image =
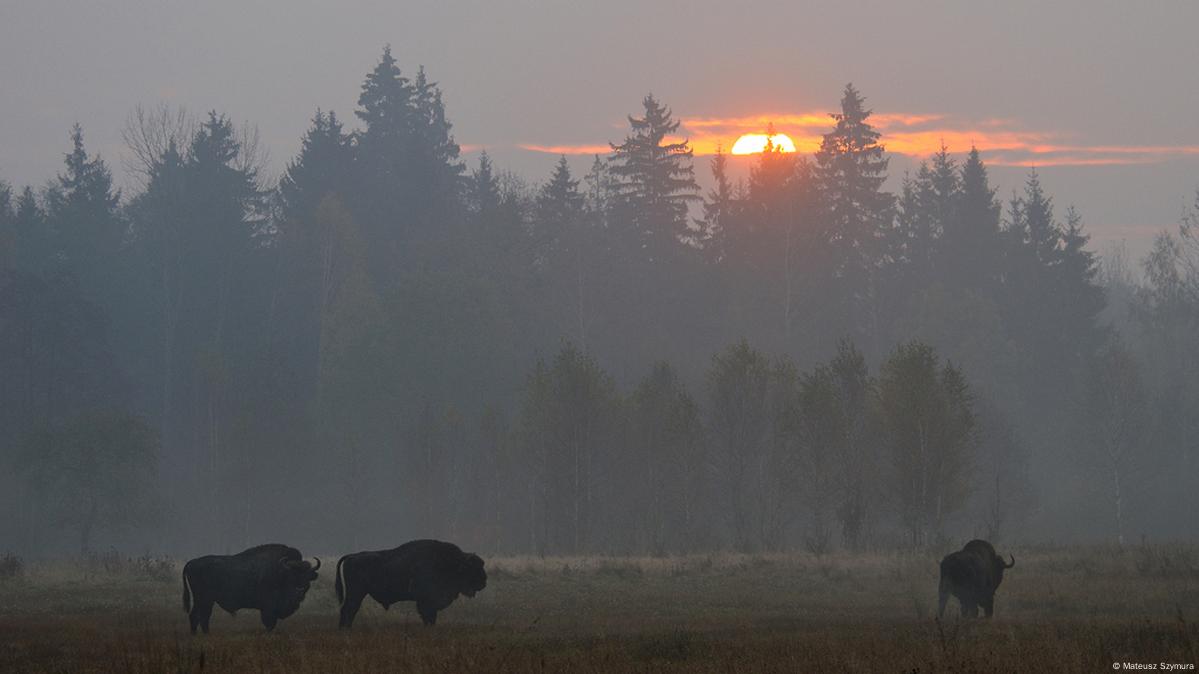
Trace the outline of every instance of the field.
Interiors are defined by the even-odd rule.
[[[190,637],[182,607],[177,563],[160,560],[28,564],[19,576],[0,581],[0,672],[250,672],[753,671],[946,672],[1001,671],[1112,672],[1114,662],[1195,664],[1199,632],[1199,547],[1152,547],[1015,549],[1017,562],[998,593],[994,620],[959,621],[955,601],[945,622],[936,621],[936,556],[907,553],[814,557],[799,554],[754,556],[720,555],[659,559],[609,558],[509,558],[488,560],[489,587],[473,599],[462,598],[440,615],[437,628],[423,628],[411,604],[398,604],[388,612],[367,600],[352,632],[336,631],[336,606],[329,563],[299,612],[266,635],[255,611],[214,614],[210,637]]]

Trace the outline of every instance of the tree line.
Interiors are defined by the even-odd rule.
[[[713,189],[701,195],[692,153],[667,105],[647,95],[624,138],[577,177],[564,156],[541,184],[495,167],[485,151],[471,168],[461,159],[439,88],[421,68],[409,77],[387,48],[363,81],[351,128],[333,111],[318,110],[278,183],[268,181],[255,131],[215,111],[198,120],[167,108],[134,110],[124,132],[135,190],[120,194],[105,161],[87,152],[81,127],[72,131],[62,173],[41,188],[0,186],[0,448],[7,466],[5,538],[28,548],[59,549],[67,526],[85,551],[104,540],[178,548],[231,550],[262,538],[286,538],[308,546],[384,544],[398,534],[453,537],[495,551],[569,553],[933,545],[954,530],[1020,537],[1195,535],[1181,508],[1194,505],[1199,297],[1199,251],[1193,214],[1158,239],[1139,276],[1118,253],[1099,260],[1073,207],[1061,214],[1035,174],[1003,205],[977,148],[960,159],[944,147],[888,193],[888,157],[861,93],[848,85],[819,150],[809,157],[766,147],[745,181],[733,183],[723,153],[709,160]]]

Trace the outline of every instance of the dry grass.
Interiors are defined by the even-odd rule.
[[[905,553],[814,558],[806,555],[745,556],[724,554],[679,558],[508,558],[489,560],[490,586],[473,600],[463,598],[441,614],[437,628],[423,629],[410,605],[400,603],[390,612],[366,604],[352,632],[338,632],[330,574],[323,574],[299,613],[270,634],[263,633],[256,611],[214,615],[211,637],[188,636],[178,583],[132,567],[106,570],[75,564],[28,564],[23,577],[0,582],[0,671],[185,672],[212,671],[300,672],[625,671],[1042,671],[1112,671],[1111,662],[1195,663],[1199,633],[1191,621],[1199,610],[1199,550],[1191,546],[1127,548],[1016,549],[1017,565],[1000,589],[994,621],[936,621],[936,565],[934,556]]]

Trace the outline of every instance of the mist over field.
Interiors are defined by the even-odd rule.
[[[1071,17],[1062,9],[912,10],[884,30],[889,9],[836,9],[872,26],[843,60],[808,53],[818,45],[848,45],[833,29],[786,53],[733,31],[701,49],[660,24],[653,43],[621,47],[668,3],[618,21],[621,6],[416,8],[389,33],[397,8],[379,8],[369,45],[332,56],[305,17],[261,24],[261,44],[237,39],[246,28],[212,27],[228,85],[194,56],[97,52],[86,65],[107,90],[82,85],[58,55],[13,66],[56,17],[83,46],[98,38],[80,27],[89,15],[108,40],[149,38],[112,22],[132,8],[66,8],[1,8],[0,139],[0,625],[20,636],[0,645],[0,661],[39,671],[58,656],[67,669],[124,661],[129,671],[204,667],[323,672],[343,594],[341,555],[424,539],[448,540],[488,561],[489,589],[445,608],[449,634],[424,643],[411,618],[403,621],[404,656],[386,636],[391,619],[367,610],[361,656],[342,667],[370,671],[399,656],[416,669],[528,670],[548,657],[559,666],[802,669],[805,662],[868,670],[1009,668],[1056,656],[1056,668],[1082,671],[1128,661],[1194,663],[1199,546],[1199,137],[1194,36],[1165,40],[1197,17],[1194,5],[1078,6],[1079,32],[1044,34]],[[288,639],[314,639],[310,657],[259,646],[247,620],[207,655],[184,642],[177,585],[202,602],[181,563],[202,555],[229,555],[265,543],[287,543],[287,573],[317,573],[298,557],[325,557]],[[935,603],[952,586],[967,619],[974,601],[949,581],[970,539],[986,539],[987,594],[977,601],[997,627],[942,623]],[[1028,82],[1028,63],[958,50],[964,43],[999,44],[1017,18],[1033,27],[1010,38],[1011,53],[1039,53],[1053,87]],[[928,43],[911,46],[915,71],[896,72],[897,32],[910,21],[952,34],[943,54]],[[284,75],[260,72],[288,26],[291,50],[314,44]],[[84,647],[98,610],[126,611],[135,621]],[[147,27],[212,20],[183,9],[144,8]],[[750,61],[738,70],[707,61],[741,41]],[[562,42],[561,30],[613,51],[600,61]],[[678,25],[705,26],[730,8],[711,3]],[[1145,75],[1174,72],[1152,112]],[[477,40],[457,51],[438,44],[457,25]],[[744,631],[786,658],[754,660]],[[610,599],[627,592],[639,606],[679,604],[635,614]],[[515,30],[511,44],[478,27],[488,20]],[[920,646],[868,640],[897,629]],[[67,643],[45,642],[58,613]],[[286,135],[301,101],[307,129]],[[536,67],[519,65],[541,43]]]

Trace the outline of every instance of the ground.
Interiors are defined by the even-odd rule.
[[[188,635],[177,562],[27,563],[20,576],[0,581],[0,672],[349,672],[652,671],[925,672],[1022,671],[1113,672],[1113,663],[1198,664],[1199,547],[1141,546],[1126,548],[1014,548],[1017,561],[998,593],[994,620],[960,621],[953,601],[945,621],[936,621],[937,555],[909,553],[815,556],[800,554],[747,556],[725,554],[662,559],[618,558],[490,559],[488,588],[473,599],[461,598],[441,614],[436,628],[423,628],[412,604],[396,604],[387,612],[367,601],[351,632],[338,632],[330,562],[299,612],[266,635],[255,611],[214,614],[210,637]]]

